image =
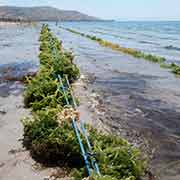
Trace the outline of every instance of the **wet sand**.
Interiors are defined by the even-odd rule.
[[[33,29],[31,32],[31,28],[12,25],[14,26],[6,24],[7,26],[0,29],[0,38],[3,39],[0,43],[0,47],[4,47],[0,49],[1,58],[0,59],[0,148],[0,180],[28,180],[32,179],[37,180],[52,180],[58,177],[60,177],[56,179],[70,180],[69,179],[66,173],[62,168],[54,167],[45,167],[33,160],[30,155],[30,152],[23,147],[23,127],[21,121],[22,118],[30,115],[30,110],[24,108],[23,97],[23,93],[24,85],[22,81],[26,75],[33,75],[37,71],[38,65],[38,38],[39,29]],[[3,45],[9,43],[8,47]]]
[[[162,69],[156,64],[150,63],[143,60],[142,61],[123,54],[119,54],[108,49],[101,47],[95,43],[87,40],[87,39],[54,28],[54,32],[63,40],[66,48],[72,49],[76,56],[76,62],[79,66],[82,74],[86,77],[84,88],[84,90],[79,93],[82,103],[79,109],[86,109],[88,115],[84,115],[84,119],[89,118],[95,125],[114,133],[127,139],[136,146],[140,147],[144,153],[149,155],[150,163],[149,169],[157,176],[157,179],[170,180],[179,180],[180,178],[179,172],[180,172],[180,126],[180,79],[176,78],[166,69]],[[94,116],[89,115],[93,112]]]
[[[24,117],[29,115],[29,110],[25,109],[24,108],[22,95],[11,95],[7,97],[0,97],[0,143],[1,147],[0,160],[0,179],[3,180],[27,180],[31,179],[38,180],[42,179],[42,180],[46,177],[51,173],[51,169],[44,169],[30,157],[29,151],[28,151],[24,148],[22,144],[23,132],[23,128],[21,123],[20,120]]]
[[[11,89],[4,90],[0,89],[0,142],[1,149],[0,156],[0,180],[27,180],[31,179],[38,180],[55,180],[53,179],[61,180],[61,179],[65,180],[69,180],[68,176],[66,171],[61,168],[57,167],[48,167],[38,163],[30,156],[30,151],[26,149],[23,145],[23,126],[20,120],[25,117],[31,116],[31,113],[29,109],[24,108],[23,95],[23,91],[24,87],[22,83],[18,81],[14,81],[12,86],[7,86],[8,82],[5,87]],[[20,86],[15,86],[16,83]],[[3,96],[1,95],[3,90]]]

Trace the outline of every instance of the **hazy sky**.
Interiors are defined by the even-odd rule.
[[[176,20],[176,19],[180,20],[180,0],[0,0],[0,5],[5,5],[28,6],[51,6],[59,8],[59,9],[76,10],[95,16],[108,19],[136,20],[135,19],[141,20],[145,19],[146,20],[157,20],[161,19],[168,20]]]

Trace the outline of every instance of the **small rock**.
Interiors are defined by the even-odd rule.
[[[17,109],[24,108],[24,105],[20,104],[18,105],[16,105],[16,107]]]
[[[50,180],[50,178],[51,177],[47,176],[46,177],[45,176],[43,180]]]
[[[4,166],[5,164],[6,163],[0,162],[0,168]]]
[[[96,98],[98,95],[96,93],[92,93],[90,96],[93,98]]]
[[[86,91],[88,89],[87,86],[84,85],[83,87]]]
[[[7,111],[3,109],[1,109],[0,112],[0,114],[4,115],[5,113],[6,115]]]
[[[141,109],[136,108],[135,111],[135,112],[140,113],[142,113]]]
[[[11,149],[9,152],[8,150],[8,154],[16,154],[24,151],[25,150],[20,148],[18,149]]]
[[[55,180],[56,179],[53,175],[50,179],[51,180]]]
[[[82,75],[81,74],[80,79],[85,79],[85,77],[86,76]]]

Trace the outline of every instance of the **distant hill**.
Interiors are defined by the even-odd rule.
[[[81,13],[77,11],[65,10],[60,10],[56,8],[50,7],[23,7],[5,6],[0,6],[0,21],[61,21],[88,21],[99,20],[98,18],[94,17]]]

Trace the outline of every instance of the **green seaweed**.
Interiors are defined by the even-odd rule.
[[[180,76],[180,66],[174,63],[172,63],[171,66],[172,72],[178,76]]]
[[[57,109],[54,110],[50,109],[52,110],[44,111],[38,111],[34,117],[32,118],[27,118],[23,120],[22,120],[24,127],[24,137],[26,140],[26,147],[28,144],[28,147],[31,151],[32,156],[38,159],[42,162],[47,163],[45,162],[56,164],[61,164],[65,166],[67,164],[70,166],[79,167],[79,165],[83,166],[83,160],[81,154],[80,155],[79,145],[77,141],[74,137],[74,132],[72,126],[71,128],[71,124],[65,121],[61,123],[61,125],[60,126],[57,120]]]
[[[27,78],[24,96],[25,105],[33,109],[32,117],[23,119],[22,121],[24,128],[24,142],[27,148],[29,148],[33,157],[41,162],[49,165],[49,163],[61,165],[67,167],[72,168],[72,175],[74,180],[81,180],[86,176],[83,158],[73,128],[69,119],[58,119],[59,115],[66,106],[65,99],[56,77],[57,74],[62,75],[64,82],[64,76],[67,75],[71,83],[79,77],[79,70],[73,62],[73,55],[69,52],[63,50],[61,42],[57,40],[50,31],[49,27],[44,24],[40,36],[40,53],[39,57],[40,61],[40,68],[35,77]],[[98,131],[89,125],[86,125],[91,143],[92,143],[94,152],[99,165],[102,176],[98,176],[94,174],[89,178],[92,180],[134,180],[139,178],[144,172],[145,166],[145,162],[141,157],[140,151],[135,148],[122,138],[109,134],[104,134]],[[71,99],[69,92],[67,92],[67,96],[71,102]],[[81,137],[84,143],[85,145],[85,138]],[[89,161],[92,161],[92,157],[90,157]]]

